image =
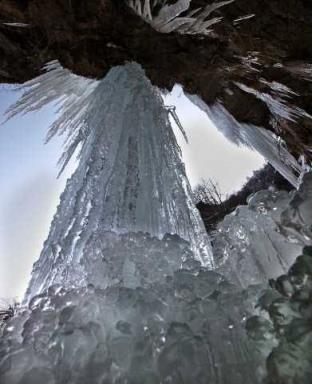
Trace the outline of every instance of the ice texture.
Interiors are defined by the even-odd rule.
[[[312,247],[305,247],[288,273],[271,282],[272,289],[266,291],[258,301],[258,306],[261,310],[260,314],[249,318],[246,325],[249,337],[257,342],[256,348],[266,359],[267,372],[265,376],[266,383],[310,384],[312,372],[312,261]]]
[[[25,92],[18,103],[10,109],[9,115],[36,110],[49,102],[58,100],[61,105],[59,118],[51,126],[49,136],[65,132],[68,136],[68,147],[63,156],[65,165],[78,144],[81,144],[79,166],[68,182],[62,195],[46,241],[39,259],[35,265],[28,291],[28,298],[40,292],[56,282],[68,286],[73,284],[73,280],[86,284],[90,282],[86,276],[92,276],[92,264],[83,262],[89,257],[88,243],[101,231],[113,231],[117,233],[142,232],[161,238],[167,233],[176,234],[189,242],[197,258],[205,265],[212,266],[212,253],[210,243],[201,218],[193,202],[191,190],[181,158],[181,154],[169,121],[168,112],[164,106],[162,98],[157,89],[153,87],[138,64],[132,63],[111,69],[103,80],[95,82],[72,74],[67,70],[62,69],[56,62],[48,65],[48,72],[24,85]],[[105,277],[99,275],[98,280],[92,279],[92,283],[97,286],[103,286]]]
[[[127,0],[127,3],[130,8],[144,20],[150,24],[156,31],[163,33],[168,33],[175,32],[183,34],[192,34],[209,35],[212,31],[211,27],[221,21],[223,17],[217,17],[209,18],[212,13],[216,10],[233,2],[235,0],[230,0],[214,2],[203,7],[190,10],[191,0],[177,0],[176,2],[167,4],[167,1],[157,0],[151,2],[151,0]],[[154,8],[160,8],[158,15],[154,15]],[[182,14],[187,11],[189,11],[183,16],[179,16]]]
[[[144,233],[119,233],[97,229],[86,244],[86,257],[80,261],[91,265],[84,269],[92,274],[88,278],[71,282],[71,286],[65,287],[57,281],[46,290],[35,296],[8,321],[0,341],[0,381],[9,384],[46,383],[53,384],[103,384],[137,384],[156,383],[191,384],[195,383],[210,384],[252,384],[284,382],[292,384],[308,384],[311,376],[311,248],[306,248],[288,274],[271,283],[273,290],[266,284],[250,285],[245,290],[241,285],[248,285],[247,276],[256,275],[261,251],[267,267],[271,262],[275,269],[277,255],[289,263],[287,246],[311,244],[312,204],[312,173],[305,175],[299,190],[289,194],[282,192],[262,191],[251,197],[245,215],[238,214],[226,217],[244,225],[248,214],[256,223],[259,236],[252,232],[247,241],[238,227],[232,229],[237,238],[228,237],[228,269],[222,272],[233,277],[232,281],[218,273],[202,266],[194,257],[188,243],[177,235],[167,235],[160,239]],[[237,248],[247,247],[246,252],[241,253],[242,259],[237,258]],[[68,264],[68,276],[78,276],[71,268],[76,267]],[[103,283],[101,288],[92,284],[92,278],[96,283],[100,277]],[[258,255],[254,254],[259,245]],[[257,313],[254,305],[258,302]]]
[[[92,271],[111,281],[105,289],[91,285],[65,289],[56,284],[43,293],[32,298],[27,307],[21,308],[16,316],[8,322],[0,344],[0,382],[8,384],[86,384],[145,384],[149,383],[200,384],[224,384],[259,383],[257,376],[258,355],[253,353],[254,344],[248,340],[244,327],[247,316],[251,316],[256,298],[263,291],[260,286],[244,291],[226,280],[220,275],[202,266],[194,259],[186,241],[175,235],[168,235],[162,240],[144,234],[132,233],[118,235],[112,232],[97,233],[93,241],[96,247],[90,247],[91,255],[84,262],[96,261]]]
[[[99,85],[99,81],[78,76],[61,66],[58,61],[51,61],[43,67],[44,72],[39,76],[15,88],[23,93],[19,100],[8,109],[6,113],[8,120],[19,114],[25,114],[39,110],[48,104],[53,103],[58,106],[58,117],[48,130],[46,137],[46,142],[50,141],[55,135],[62,135],[66,136],[64,151],[59,161],[61,173],[68,162],[79,146],[85,142],[90,133],[90,127],[86,118],[88,109],[91,102],[94,98],[94,90]]]
[[[283,191],[260,191],[249,197],[248,206],[240,206],[218,226],[217,234],[214,240],[214,249],[215,261],[218,266],[218,271],[244,287],[253,284],[258,284],[266,281],[270,278],[275,278],[287,272],[304,246],[312,245],[312,235],[311,231],[312,225],[312,173],[308,173],[304,177],[298,191],[287,192]]]
[[[257,98],[263,101],[267,106],[273,116],[277,117],[291,121],[296,122],[299,117],[307,117],[311,119],[312,116],[302,109],[289,103],[288,100],[292,95],[296,95],[293,91],[286,86],[282,84],[275,82],[269,82],[262,79],[262,83],[266,85],[269,89],[271,93],[267,92],[261,92],[246,85],[235,81],[235,85],[243,91],[253,95]]]
[[[41,255],[34,268],[26,299],[13,318],[7,320],[0,341],[0,382],[7,384],[208,384],[259,384],[266,375],[269,379],[271,371],[265,371],[265,360],[273,348],[278,347],[270,357],[272,371],[278,369],[279,377],[291,384],[302,383],[296,379],[309,377],[310,323],[310,262],[305,258],[296,271],[300,278],[296,280],[279,279],[276,284],[286,292],[287,300],[279,301],[274,292],[267,293],[267,280],[287,270],[304,245],[311,245],[312,205],[312,173],[306,174],[298,191],[288,194],[284,192],[262,191],[250,197],[248,206],[240,207],[221,224],[215,243],[215,260],[219,269],[214,271],[211,249],[203,224],[196,210],[177,144],[160,94],[150,83],[139,64],[130,64],[115,68],[101,81],[88,80],[72,74],[54,62],[47,65],[47,73],[25,85],[25,92],[21,99],[10,111],[10,115],[35,110],[52,101],[60,102],[60,115],[50,130],[49,138],[56,134],[68,134],[68,146],[63,155],[63,166],[80,145],[80,162],[64,191]],[[275,140],[256,127],[237,125],[219,104],[211,111],[223,124],[222,129],[235,140],[263,151],[295,184],[299,183],[289,164],[283,164]],[[255,317],[255,305],[261,295],[261,305],[273,304],[265,318]],[[295,161],[285,149],[284,155],[296,170]],[[293,334],[296,339],[305,336],[298,345],[288,337]],[[245,328],[247,317],[248,324],[249,340]],[[293,356],[302,358],[303,366]]]
[[[187,94],[185,95],[197,106],[206,113],[215,125],[218,130],[230,141],[237,145],[244,145],[258,152],[282,175],[295,187],[299,186],[303,171],[302,167],[299,163],[288,151],[281,139],[266,129],[256,126],[244,123],[239,123],[226,109],[221,103],[217,102],[211,106],[206,104],[199,96]],[[292,116],[299,112],[298,109],[288,109],[282,104],[277,101],[271,106],[281,113],[285,113],[288,116]]]

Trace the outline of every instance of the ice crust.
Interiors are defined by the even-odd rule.
[[[36,296],[8,323],[0,344],[0,381],[7,384],[66,384],[89,384],[116,383],[120,384],[175,383],[224,384],[259,383],[256,374],[258,362],[253,352],[253,345],[247,338],[244,326],[247,316],[252,314],[252,308],[257,296],[262,292],[261,287],[256,287],[248,291],[242,291],[215,272],[203,267],[193,257],[187,243],[177,236],[168,235],[162,240],[138,233],[118,235],[112,232],[103,232],[92,242],[97,245],[87,260],[92,263],[95,256],[94,273],[104,274],[108,288],[96,288],[90,284],[86,287],[64,289],[60,285],[50,286],[47,292]]]
[[[218,254],[218,244],[215,248],[216,262],[223,261],[223,275],[204,267],[195,258],[187,242],[176,235],[167,235],[160,239],[144,233],[118,233],[102,230],[95,232],[86,244],[86,257],[80,262],[91,264],[85,269],[91,275],[79,281],[70,281],[71,287],[56,283],[21,307],[13,318],[7,322],[0,343],[0,382],[8,384],[96,384],[197,383],[208,384],[274,383],[275,378],[291,384],[308,384],[310,379],[311,333],[311,251],[304,251],[288,274],[271,283],[273,290],[266,283],[247,285],[251,283],[266,281],[272,272],[278,274],[278,268],[287,269],[304,245],[311,244],[312,204],[312,173],[305,175],[299,190],[291,193],[268,191],[260,191],[250,198],[248,207],[240,207],[234,215],[227,216],[220,226],[225,232],[221,233],[223,245],[228,251],[227,257]],[[69,265],[68,276],[79,276],[71,270],[76,265]],[[103,287],[96,287],[92,282],[101,279]],[[243,236],[239,224],[249,236]],[[257,231],[250,230],[255,224]]]
[[[266,383],[310,384],[312,371],[312,276],[312,247],[305,247],[303,251],[287,274],[281,276],[270,284],[272,288],[267,290],[260,298],[257,305],[260,310],[259,315],[253,316],[247,321],[246,326],[249,337],[257,343],[256,348],[266,359],[267,372],[265,376]]]
[[[223,273],[234,279],[227,279],[221,274],[203,267],[195,258],[187,242],[176,235],[166,235],[162,240],[143,233],[118,233],[103,230],[95,232],[86,245],[86,258],[81,262],[90,263],[90,281],[101,279],[103,287],[82,284],[89,279],[71,282],[72,287],[65,288],[58,284],[52,285],[44,292],[33,297],[7,324],[0,342],[0,381],[9,384],[62,384],[103,383],[134,384],[159,383],[190,384],[197,383],[208,384],[274,383],[275,378],[291,384],[308,384],[310,379],[311,313],[311,249],[303,252],[288,274],[271,283],[273,290],[265,283],[246,286],[251,282],[264,281],[279,268],[287,268],[298,249],[311,243],[312,205],[312,173],[305,175],[299,190],[288,194],[284,192],[260,191],[249,199],[249,206],[239,208],[236,214],[227,216],[220,227],[225,228],[226,244],[229,253],[223,261]],[[251,230],[247,238],[241,234],[240,223],[245,230],[255,225],[258,233]],[[276,260],[285,260],[280,266]],[[244,247],[246,252],[236,253]],[[69,270],[68,275],[77,276]],[[273,269],[264,269],[271,264]]]
[[[286,273],[304,247],[312,244],[312,173],[307,173],[304,178],[299,190],[288,193],[284,191],[260,191],[249,197],[248,206],[239,206],[233,214],[227,216],[219,226],[214,242],[214,249],[215,261],[218,266],[218,271],[244,287],[253,284],[258,284]]]

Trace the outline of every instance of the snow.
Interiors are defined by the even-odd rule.
[[[28,378],[33,383],[40,382],[60,384],[68,383],[75,384],[83,383],[98,384],[105,379],[107,383],[180,383],[193,384],[220,383],[225,384],[258,383],[256,376],[257,358],[253,353],[253,345],[247,338],[244,328],[244,317],[251,313],[259,288],[245,293],[216,273],[203,267],[192,256],[187,243],[177,236],[168,235],[162,240],[140,233],[117,234],[112,232],[98,231],[89,244],[89,256],[81,262],[92,264],[91,277],[96,283],[101,279],[102,287],[90,285],[78,288],[79,282],[74,282],[72,287],[65,289],[60,285],[50,286],[46,292],[36,296],[15,316],[5,329],[0,344],[0,356],[5,355],[0,364],[0,380],[8,384],[22,384]]]

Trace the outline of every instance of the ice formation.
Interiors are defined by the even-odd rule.
[[[10,23],[1,23],[4,25],[11,27],[26,28],[30,27],[30,25],[25,23],[18,23],[12,22]]]
[[[259,314],[251,317],[247,322],[246,327],[250,338],[256,342],[256,348],[266,359],[267,372],[266,377],[266,383],[273,384],[278,383],[311,384],[312,364],[312,275],[312,247],[305,247],[288,273],[271,282],[271,287],[260,298],[258,302]]]
[[[286,86],[277,82],[269,82],[262,79],[262,84],[265,84],[270,89],[270,93],[268,92],[260,92],[242,83],[236,82],[235,81],[235,85],[243,91],[247,93],[251,94],[265,103],[273,116],[277,118],[281,118],[287,120],[295,122],[300,116],[307,117],[311,119],[312,116],[302,109],[296,106],[290,104],[286,101],[293,95],[297,95],[293,91]]]
[[[126,384],[167,383],[182,384],[205,383],[214,384],[259,384],[263,381],[274,384],[276,379],[292,384],[309,384],[311,371],[310,353],[311,349],[311,255],[305,250],[287,276],[279,278],[271,290],[266,284],[249,286],[245,290],[237,282],[237,273],[244,263],[238,265],[231,282],[218,273],[202,266],[193,256],[187,242],[175,235],[166,235],[162,240],[143,233],[118,234],[104,229],[93,234],[87,249],[88,257],[83,262],[93,264],[92,278],[101,278],[106,287],[84,286],[80,280],[67,289],[58,284],[50,286],[45,292],[35,296],[7,322],[0,343],[0,381],[9,384],[45,383],[54,384],[107,383]],[[271,229],[267,236],[249,238],[254,242],[270,243],[273,230],[283,234],[289,246],[295,242],[311,244],[312,195],[312,174],[307,174],[300,189],[288,197],[282,193],[272,202],[263,191],[252,205],[261,215],[282,217],[280,228]],[[238,274],[249,276],[256,271],[249,263]],[[231,251],[235,260],[228,265],[228,275],[237,260],[234,247]],[[286,245],[276,241],[275,247],[281,246],[281,255]],[[248,256],[252,259],[254,248],[250,246]],[[258,310],[254,310],[259,297]]]
[[[13,105],[7,110],[7,120],[19,114],[24,114],[39,110],[47,104],[52,103],[59,105],[58,113],[59,117],[50,127],[46,137],[46,143],[56,135],[66,135],[65,148],[64,152],[59,162],[62,171],[78,147],[85,142],[90,132],[90,128],[85,118],[91,101],[94,100],[93,93],[99,82],[72,74],[70,71],[62,67],[58,61],[51,61],[44,66],[44,73],[36,78],[27,82],[21,86],[17,86],[17,90],[23,91],[22,97]]]
[[[302,250],[304,246],[312,245],[311,239],[312,213],[311,195],[312,191],[312,174],[308,173],[305,177],[298,191],[287,192],[283,191],[260,191],[249,197],[248,206],[240,206],[219,225],[217,234],[214,240],[214,253],[219,272],[244,287],[265,282],[270,278],[276,278],[282,274],[286,273]]]
[[[197,106],[206,113],[213,122],[217,128],[230,141],[237,145],[244,145],[259,152],[270,164],[294,186],[298,187],[304,170],[300,164],[288,151],[281,139],[266,129],[252,125],[238,122],[225,108],[221,103],[217,102],[209,107],[198,95],[185,95]],[[278,105],[275,104],[271,107],[282,113],[293,116],[295,112],[299,113],[298,110],[290,110],[282,108],[283,104],[278,103]]]
[[[61,102],[60,116],[50,129],[48,137],[65,132],[68,136],[68,145],[62,160],[63,168],[80,143],[80,160],[78,168],[68,182],[40,257],[34,269],[29,290],[30,297],[57,282],[67,285],[73,285],[73,279],[91,283],[91,278],[94,266],[82,261],[88,258],[88,244],[98,231],[113,231],[117,233],[142,232],[161,238],[167,233],[176,234],[189,242],[197,258],[205,265],[212,266],[212,254],[208,237],[198,212],[193,204],[191,191],[181,159],[180,152],[170,125],[168,115],[159,92],[152,86],[139,65],[133,64],[113,68],[103,80],[99,82],[80,78],[63,69],[56,63],[52,63],[47,66],[48,72],[23,86],[26,90],[18,103],[9,110],[9,118],[18,113],[32,111],[51,101]],[[92,279],[92,284],[105,286],[104,281]]]
[[[167,1],[159,0],[155,0],[151,2],[151,0],[127,0],[128,4],[134,11],[157,31],[163,33],[177,32],[183,34],[194,34],[209,35],[212,31],[211,27],[221,21],[222,17],[207,18],[216,10],[235,1],[233,0],[229,0],[217,2],[209,4],[202,8],[199,8],[188,11],[191,4],[191,0],[177,0],[175,3],[167,5]],[[154,14],[154,9],[160,8],[156,16]],[[189,12],[184,16],[179,16],[187,11]]]
[[[258,356],[253,353],[255,345],[248,340],[244,327],[247,317],[252,315],[256,297],[263,291],[259,286],[244,292],[217,273],[203,267],[193,257],[187,243],[177,236],[168,235],[162,240],[140,233],[118,234],[104,231],[93,238],[89,256],[84,262],[96,263],[93,270],[104,280],[110,279],[110,285],[105,288],[97,288],[91,285],[65,289],[58,285],[51,286],[47,291],[32,298],[27,307],[23,307],[7,325],[0,343],[0,381],[9,384],[67,384],[115,384],[173,383],[178,384],[222,384],[259,383],[257,376]]]
[[[79,78],[54,62],[47,65],[47,73],[23,86],[25,92],[21,99],[9,112],[9,116],[38,109],[52,101],[60,103],[60,116],[50,129],[48,139],[57,134],[67,134],[67,147],[62,158],[62,168],[80,146],[80,162],[64,191],[41,255],[35,266],[24,303],[13,317],[7,320],[0,341],[0,382],[7,384],[208,384],[260,384],[263,378],[270,378],[270,370],[266,371],[265,360],[273,347],[281,347],[274,353],[281,377],[291,384],[298,384],[296,373],[300,369],[302,378],[308,377],[309,363],[305,355],[303,369],[291,356],[295,348],[285,349],[283,336],[274,334],[271,322],[268,334],[261,317],[255,318],[255,305],[259,296],[268,294],[266,280],[286,270],[304,245],[311,245],[312,191],[312,174],[305,175],[300,189],[292,193],[262,191],[250,198],[249,207],[240,207],[234,215],[226,217],[215,240],[215,258],[219,270],[214,271],[210,245],[202,223],[193,203],[190,189],[180,155],[161,96],[151,85],[140,66],[133,64],[113,68],[103,81],[95,81]],[[223,127],[233,139],[267,152],[270,157],[293,182],[298,182],[288,165],[283,165],[272,140],[256,127],[229,125],[231,118],[217,104],[215,112],[224,119]],[[309,346],[305,339],[294,352],[306,351]],[[304,267],[300,269],[305,284],[309,284]],[[245,327],[248,316],[248,330],[251,340],[247,336]],[[310,312],[304,312],[304,320],[309,319]],[[271,295],[272,305],[276,306],[275,297]],[[271,321],[280,321],[278,316]]]
[[[249,20],[255,17],[257,15],[253,14],[247,14],[249,15],[245,15],[238,18],[233,21],[233,24],[236,25],[237,25],[244,21]]]

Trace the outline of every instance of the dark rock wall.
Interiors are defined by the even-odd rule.
[[[290,87],[297,95],[288,101],[299,106],[312,114],[312,83],[292,73],[287,69],[290,64],[312,63],[312,3],[304,0],[237,0],[215,12],[213,16],[224,16],[223,21],[216,26],[212,37],[158,33],[126,7],[123,0],[19,0],[1,0],[0,5],[0,82],[19,83],[38,75],[44,62],[56,59],[77,74],[90,77],[103,77],[111,67],[132,60],[139,62],[145,69],[152,82],[159,87],[170,89],[176,83],[182,84],[187,92],[199,94],[208,104],[220,100],[239,121],[258,125],[274,131],[285,139],[292,153],[298,157],[302,152],[311,160],[312,126],[310,118],[302,118],[296,123],[285,120],[272,121],[270,112],[265,104],[253,96],[239,89],[234,83],[241,82],[260,92],[271,92],[262,80],[277,81]],[[256,71],[241,58],[257,57]],[[255,14],[255,17],[237,24],[233,20],[248,14]],[[192,0],[192,7],[204,6],[212,0]],[[27,23],[26,27],[9,26],[4,23]]]

